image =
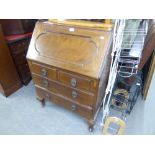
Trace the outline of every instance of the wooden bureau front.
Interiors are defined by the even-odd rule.
[[[38,22],[35,27],[29,48],[28,52],[27,57],[33,80],[34,84],[36,88],[36,95],[38,100],[42,101],[42,105],[44,105],[44,100],[47,99],[59,105],[61,105],[71,110],[76,112],[86,118],[89,123],[89,127],[92,127],[99,111],[102,101],[101,103],[105,90],[105,83],[103,86],[102,82],[107,80],[109,64],[108,56],[110,55],[111,37],[111,30],[94,29],[72,26],[61,25],[49,22]]]
[[[32,73],[38,74],[38,75],[49,78],[49,79],[56,80],[57,78],[56,69],[51,67],[48,67],[44,65],[39,64],[34,62],[30,62],[29,65]]]
[[[74,73],[68,72],[52,66],[49,66],[41,64],[32,61],[28,61],[30,62],[29,65],[31,69],[32,73],[38,74],[39,75],[43,77],[45,77],[51,80],[56,80],[63,84],[67,85],[74,88],[80,89],[84,91],[86,91],[95,92],[97,88],[97,81],[94,79],[90,78],[80,75],[78,75]]]
[[[86,28],[70,26],[63,25],[59,25],[47,22],[38,22],[35,27],[32,37],[27,56],[28,60],[33,60],[47,65],[56,67],[72,72],[77,73],[81,75],[86,77],[90,77],[94,79],[99,79],[102,71],[104,59],[105,58],[110,45],[112,45],[108,43],[111,42],[111,30],[98,30]]]
[[[93,92],[97,90],[96,89],[97,84],[96,80],[89,79],[85,77],[74,75],[70,73],[67,73],[63,71],[59,71],[58,74],[58,80],[63,83],[71,86],[77,88],[84,90],[91,91]]]
[[[32,74],[34,82],[34,84],[44,88],[50,91],[60,95],[65,98],[67,98],[75,102],[79,102],[77,103],[82,104],[89,106],[92,106],[94,102],[94,94],[90,93],[75,89],[76,88],[71,88],[70,86],[64,85],[58,82],[54,81],[52,81],[48,79],[38,76],[34,74]]]
[[[75,102],[79,104],[83,104],[84,107],[90,106],[92,107],[95,103],[95,92],[91,91],[92,90],[91,88],[97,89],[94,86],[93,82],[96,83],[96,81],[91,79],[86,78],[82,78],[79,76],[75,74],[68,73],[61,70],[53,67],[49,68],[47,66],[43,65],[33,62],[29,62],[29,63],[31,70],[34,83],[37,86],[39,86],[50,91],[60,95],[64,98],[66,98]],[[61,75],[61,74],[65,76],[64,77],[62,76]],[[92,86],[93,84],[93,88]]]
[[[68,109],[69,110],[73,111],[79,114],[84,117],[88,120],[92,119],[93,115],[93,110],[92,108],[88,108],[84,107],[80,104],[78,104],[72,101],[61,97],[56,94],[45,89],[41,87],[37,86],[34,88],[36,88],[36,92],[39,97],[44,98],[53,102]]]

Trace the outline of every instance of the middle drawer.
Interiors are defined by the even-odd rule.
[[[43,78],[35,74],[32,74],[33,79],[34,83],[34,84],[47,89],[53,92],[63,96],[64,97],[68,98],[74,101],[74,102],[78,102],[79,104],[83,104],[88,106],[92,106],[95,101],[95,95],[93,93],[89,93],[79,90],[71,88],[65,85],[63,85],[58,82],[49,80],[45,78]]]

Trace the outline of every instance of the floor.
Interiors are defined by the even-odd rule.
[[[97,135],[102,133],[101,119],[102,117],[102,111],[100,111],[95,128],[94,132],[90,133],[88,130],[88,126],[83,118],[63,108],[53,104],[46,102],[46,107],[42,108],[39,102],[35,98],[35,90],[32,81],[31,81],[28,86],[24,87],[13,94],[7,98],[0,94],[0,134],[3,135],[29,135],[35,134],[39,135],[44,134],[42,135],[55,134],[74,134],[83,135],[87,134],[92,135]],[[155,101],[154,91],[155,89],[155,73],[154,75],[148,97],[146,101],[142,101],[140,96],[131,114],[127,117],[126,124],[127,124],[126,129],[126,134],[155,134]]]

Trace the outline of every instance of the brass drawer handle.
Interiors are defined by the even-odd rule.
[[[46,87],[48,87],[49,84],[47,80],[43,80],[43,85]]]
[[[45,95],[45,99],[47,99],[47,101],[50,97],[50,95],[46,93]]]
[[[71,108],[74,112],[76,109],[76,105],[74,104],[72,104]]]
[[[77,83],[76,79],[74,78],[72,78],[70,82],[73,87],[75,87]]]
[[[43,76],[47,76],[47,70],[43,68],[42,70],[41,68],[41,75]]]
[[[77,98],[78,94],[76,91],[72,91],[72,96],[73,98]]]

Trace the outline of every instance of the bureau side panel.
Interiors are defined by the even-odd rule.
[[[106,57],[105,57],[103,65],[103,69],[99,80],[98,90],[97,95],[96,104],[94,108],[95,110],[94,109],[94,114],[95,116],[101,106],[103,98],[105,94],[106,89],[108,81],[110,68],[111,60],[111,54],[112,48],[112,44],[110,44],[109,49],[107,51]]]

